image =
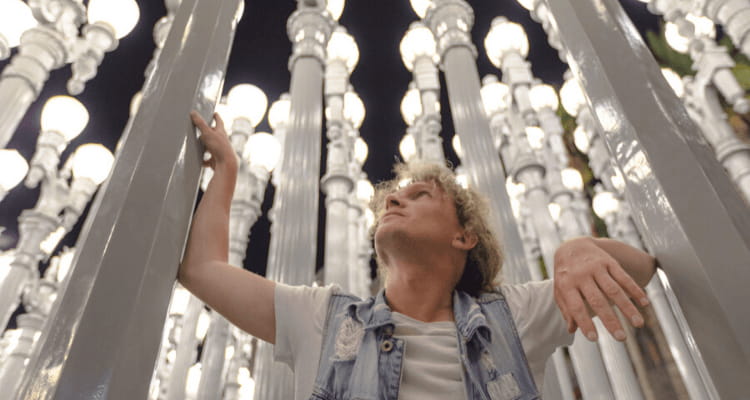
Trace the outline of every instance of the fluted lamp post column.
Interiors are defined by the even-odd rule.
[[[321,181],[322,190],[325,194],[326,221],[325,232],[324,268],[324,280],[326,284],[335,283],[341,286],[343,290],[349,291],[349,277],[352,266],[348,261],[348,246],[351,238],[348,231],[348,222],[349,196],[354,187],[354,181],[349,172],[353,144],[349,137],[349,127],[351,123],[346,117],[347,111],[351,112],[352,102],[360,99],[352,92],[347,92],[350,74],[355,68],[359,58],[359,52],[354,38],[342,27],[337,27],[332,34],[327,46],[327,56],[325,76],[325,88],[328,143],[327,147],[326,172]]]
[[[34,188],[41,184],[40,196],[34,209],[24,211],[19,218],[20,239],[15,252],[15,257],[8,272],[0,282],[0,326],[5,327],[11,315],[19,304],[21,294],[28,282],[38,279],[37,263],[44,256],[39,244],[60,225],[59,215],[66,205],[67,183],[57,170],[60,159],[60,155],[69,142],[80,134],[88,122],[88,113],[85,107],[74,98],[66,96],[57,96],[49,99],[43,108],[41,122],[41,131],[37,143],[37,149],[30,163],[30,167],[25,183],[27,187]]]

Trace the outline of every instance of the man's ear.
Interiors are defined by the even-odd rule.
[[[452,245],[456,248],[463,250],[468,251],[472,249],[477,245],[478,241],[478,236],[473,232],[468,230],[464,230],[457,233],[452,242]]]

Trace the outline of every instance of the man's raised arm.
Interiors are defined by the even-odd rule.
[[[642,288],[651,280],[657,264],[655,258],[641,250],[611,239],[583,237],[564,242],[555,253],[555,298],[572,334],[579,326],[586,337],[594,341],[598,337],[590,314],[596,314],[610,333],[618,340],[625,340],[625,333],[611,305],[616,305],[631,324],[636,327],[642,326],[644,321],[634,302],[644,306],[650,302]]]
[[[214,169],[214,174],[198,206],[192,222],[185,254],[179,269],[178,278],[181,284],[199,298],[234,324],[251,334],[273,344],[275,339],[274,287],[275,283],[248,271],[228,264],[230,207],[237,179],[238,160],[226,134],[221,118],[215,113],[216,127],[210,127],[195,111],[191,115],[193,122],[201,131],[200,140],[212,157],[204,163]]]

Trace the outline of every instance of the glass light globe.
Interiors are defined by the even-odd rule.
[[[401,102],[400,108],[403,120],[410,126],[412,125],[418,116],[422,114],[422,105],[419,90],[415,88],[410,88],[405,94]]]
[[[281,156],[281,146],[277,138],[270,134],[265,132],[258,132],[248,137],[243,153],[243,158],[248,159],[251,165],[257,165],[262,167],[268,171],[272,171],[277,165]]]
[[[375,221],[375,217],[373,212],[370,208],[366,208],[365,211],[365,215],[366,225],[368,229],[372,227]]]
[[[581,191],[583,188],[583,181],[582,177],[580,173],[577,169],[568,167],[561,170],[561,178],[563,185],[568,189],[574,191]]]
[[[665,26],[665,37],[668,44],[671,47],[676,51],[684,54],[688,52],[690,43],[692,39],[684,36],[679,32],[679,25],[672,22],[668,22]],[[703,36],[714,39],[716,35],[715,27],[713,21],[707,18],[689,14],[684,17],[688,21],[693,24],[694,33],[693,37],[695,38]]]
[[[200,314],[198,320],[196,327],[196,339],[201,343],[205,337],[210,326],[210,319],[211,321],[210,315],[207,310],[203,309]]]
[[[517,1],[521,6],[530,11],[533,11],[533,7],[535,2],[535,0],[517,0]]]
[[[356,160],[360,165],[364,163],[367,158],[368,154],[368,147],[365,141],[361,137],[357,137],[354,144],[354,152]]]
[[[111,152],[102,145],[93,143],[88,143],[77,148],[73,156],[73,173],[76,178],[88,178],[98,185],[104,181],[108,176],[113,164],[114,158]]]
[[[138,90],[133,96],[131,100],[129,111],[129,115],[132,117],[136,114],[139,108],[142,101],[142,92]]]
[[[580,125],[575,128],[573,133],[574,143],[578,150],[585,154],[588,153],[590,146],[590,142],[587,131]]]
[[[560,96],[563,107],[567,113],[574,117],[578,115],[580,108],[584,106],[586,101],[582,88],[575,78],[572,78],[565,81],[560,90]]]
[[[454,135],[451,141],[453,149],[454,149],[459,158],[463,158],[463,151],[460,140],[458,134],[454,134]]]
[[[252,400],[254,397],[255,383],[254,379],[250,375],[249,369],[243,367],[238,370],[238,374],[237,381],[240,385],[239,391],[240,397],[238,398],[245,400]]]
[[[603,191],[595,195],[592,202],[592,206],[596,214],[601,218],[605,218],[618,210],[619,206],[619,201],[612,193],[607,191]]]
[[[361,126],[365,117],[365,107],[360,97],[354,92],[349,91],[344,94],[344,111],[343,109],[344,118],[350,122],[355,129],[359,129]]]
[[[27,4],[20,0],[0,0],[0,34],[4,36],[8,43],[9,47],[13,48],[19,45],[21,36],[25,31],[38,25],[37,21],[33,16],[31,10]]]
[[[214,111],[219,114],[225,125],[226,129],[231,129],[235,117],[233,114],[233,109],[225,103],[217,103]],[[227,132],[230,133],[232,132]]]
[[[523,27],[519,24],[509,21],[503,17],[496,17],[492,22],[490,30],[485,38],[484,43],[485,49],[490,60],[495,67],[501,68],[502,62],[502,58],[509,52],[518,52],[523,59],[528,55],[529,47],[529,42]]]
[[[327,45],[327,56],[329,60],[340,60],[344,62],[350,74],[353,71],[359,60],[359,53],[357,44],[353,37],[347,33],[343,27],[338,27],[332,34]]]
[[[414,139],[412,135],[406,134],[402,139],[399,144],[399,151],[404,160],[408,161],[409,160],[416,155],[416,144]]]
[[[369,202],[374,194],[374,189],[372,184],[366,179],[361,179],[357,181],[356,188],[356,195],[358,200],[362,202]]]
[[[413,70],[415,61],[419,57],[434,57],[436,53],[436,41],[430,29],[420,23],[413,23],[400,42],[399,48],[402,60],[404,64],[409,71]]]
[[[669,68],[661,68],[661,71],[665,79],[666,79],[670,86],[674,91],[677,96],[681,98],[684,96],[684,84],[681,77],[674,71]]]
[[[268,120],[269,124],[273,130],[276,130],[283,125],[287,123],[289,117],[290,107],[290,102],[289,95],[286,93],[281,95],[281,97],[271,105],[268,114]]]
[[[26,175],[29,169],[27,161],[14,149],[0,149],[0,171],[3,171],[0,174],[0,191],[8,191],[16,186]]]
[[[510,102],[510,90],[508,86],[501,82],[496,81],[484,85],[480,91],[482,101],[486,114],[489,116],[505,111],[507,109]]]
[[[44,105],[41,116],[41,127],[43,131],[53,131],[58,132],[64,136],[67,142],[78,136],[88,123],[89,119],[89,115],[85,106],[73,97],[61,95],[63,96],[53,96]]]
[[[540,128],[535,126],[531,126],[525,128],[526,139],[528,140],[529,144],[533,149],[538,150],[542,149],[544,147],[545,135],[544,131]]]
[[[90,0],[88,4],[87,14],[89,23],[95,23],[97,22],[106,24],[112,27],[116,38],[119,39],[130,33],[137,23],[140,15],[140,11],[137,3],[133,0]]]
[[[343,12],[345,4],[345,0],[327,0],[326,9],[330,14],[334,21],[338,21]]]
[[[186,312],[188,304],[190,297],[190,292],[186,289],[180,286],[178,286],[173,293],[171,302],[170,307],[170,313],[182,315]]]
[[[530,101],[533,109],[538,112],[543,109],[547,108],[553,110],[557,110],[559,105],[557,94],[555,90],[552,86],[545,84],[536,84],[529,92]]]
[[[558,221],[561,213],[561,206],[558,204],[553,202],[548,204],[548,210],[553,220],[556,222]]]
[[[432,0],[410,0],[411,7],[420,19],[424,18],[428,9],[432,4]]]
[[[255,128],[261,122],[266,111],[268,101],[266,96],[263,91],[256,86],[251,84],[238,84],[229,91],[226,97],[226,104],[230,107],[235,118],[242,117],[247,118]]]

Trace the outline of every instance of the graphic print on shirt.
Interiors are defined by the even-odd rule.
[[[334,359],[340,361],[345,361],[354,360],[358,353],[364,334],[364,329],[362,324],[356,321],[349,315],[342,323],[337,333],[335,345],[335,354]]]

